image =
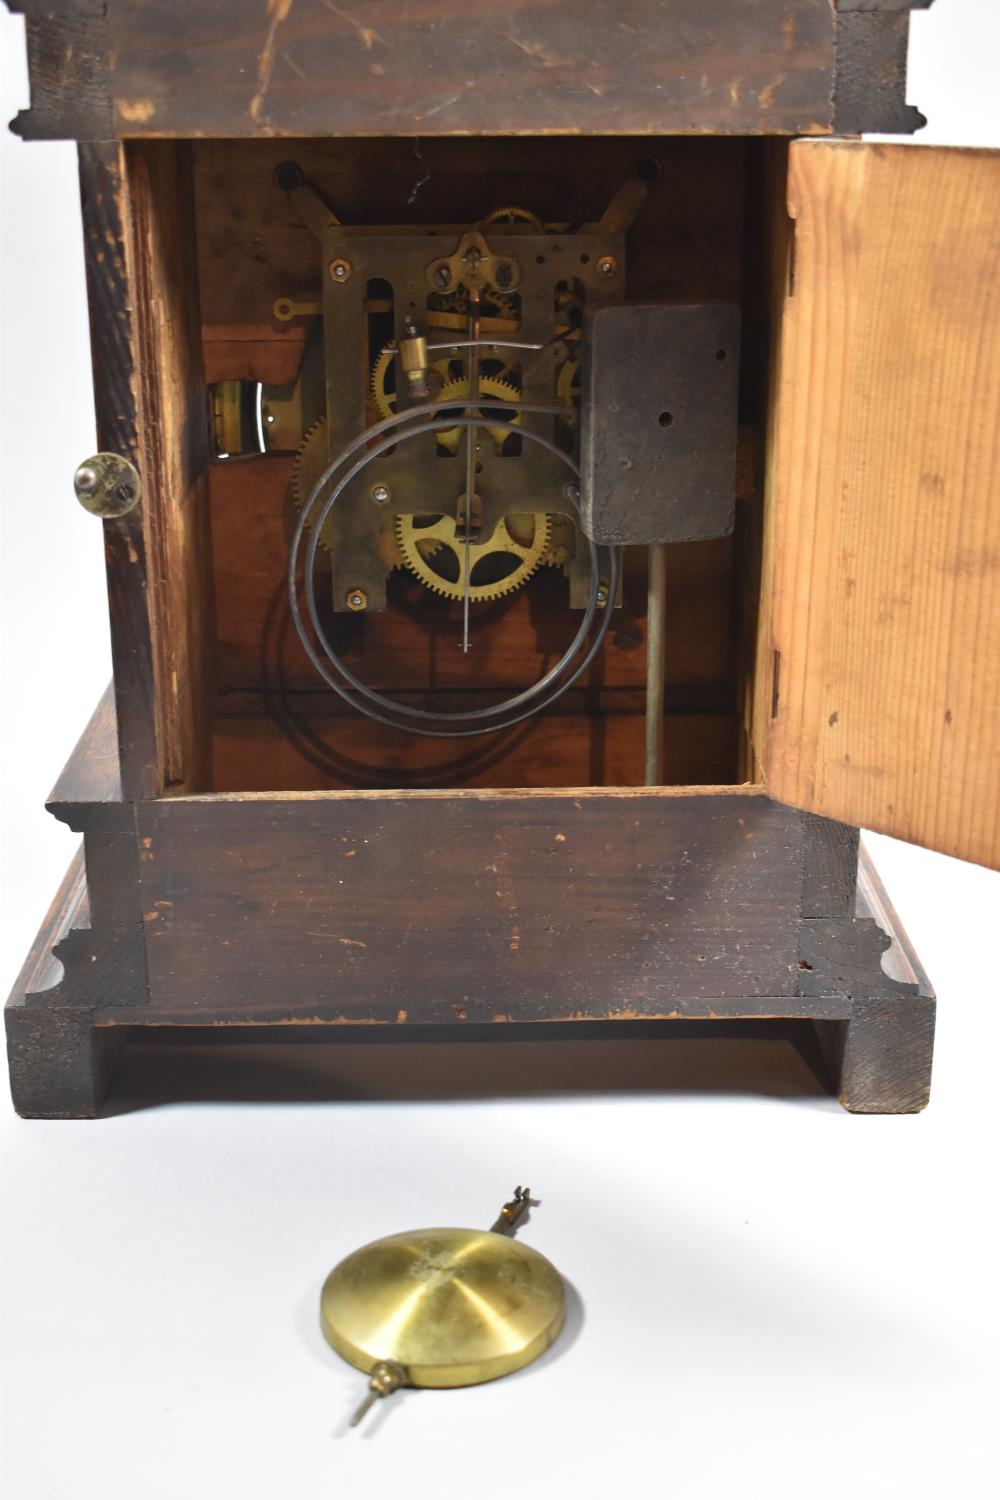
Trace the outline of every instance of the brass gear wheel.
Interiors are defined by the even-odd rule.
[[[581,372],[579,353],[580,330],[583,313],[583,300],[577,283],[564,281],[557,284],[555,302],[555,333],[562,341],[567,354],[556,373],[555,392],[557,401],[569,410],[563,419],[568,427],[574,427],[579,404]]]
[[[329,463],[326,432],[327,424],[325,417],[320,417],[308,431],[294,461],[291,486],[295,507],[300,510]],[[389,517],[379,527],[376,543],[380,557],[387,570],[403,567],[403,559],[397,544],[395,532]],[[333,524],[332,515],[327,517],[320,535],[320,545],[329,553],[333,549]]]
[[[581,367],[578,359],[568,357],[558,369],[555,386],[557,402],[567,409],[561,420],[574,427],[580,398]]]
[[[488,541],[470,543],[468,550],[468,591],[471,602],[483,602],[498,599],[522,587],[546,557],[552,520],[546,513],[510,513],[500,519]],[[466,592],[466,544],[458,535],[456,517],[445,515],[397,516],[396,541],[405,564],[428,589],[451,600],[462,600]]]
[[[583,316],[583,300],[577,283],[562,281],[556,285],[555,302],[555,334],[563,339],[578,338]]]
[[[370,385],[370,393],[380,418],[383,419],[394,415],[396,410],[396,396],[394,391],[386,390],[386,378],[392,367],[396,351],[392,348],[385,348],[379,355],[372,369]],[[444,358],[435,361],[431,367],[443,387],[451,377],[451,360]]]
[[[295,457],[292,474],[292,492],[296,509],[300,509],[329,463],[327,446],[326,417],[320,417],[306,432],[303,443]],[[321,534],[321,545],[329,551],[332,543],[332,518],[328,517]]]
[[[445,292],[437,292],[432,294],[428,305],[430,311],[459,313],[465,311],[467,300],[466,295],[459,285]]]
[[[518,206],[507,206],[492,210],[480,223],[478,227],[482,230],[495,226],[506,226],[520,228],[529,228],[538,233],[544,233],[545,226],[538,216],[528,209]]]
[[[520,400],[520,391],[508,381],[490,376],[482,376],[479,382],[480,397],[486,398],[478,408],[479,412],[487,415],[498,406],[505,409],[514,407]],[[467,377],[462,377],[443,386],[436,400],[441,406],[458,405],[467,396],[469,387]],[[493,425],[484,420],[484,424],[499,450],[509,436],[512,428],[520,423],[520,414],[515,414],[507,421],[502,421]],[[436,432],[435,437],[439,446],[452,453],[456,453],[464,429],[456,428]]]
[[[378,357],[371,372],[370,395],[381,420],[394,415],[396,410],[396,393],[387,389],[386,380],[396,353],[391,349],[384,349]],[[463,378],[455,373],[462,368],[461,361],[446,357],[435,361],[431,367],[438,385],[438,392],[434,399],[440,400],[447,393],[453,401],[465,394],[466,386]],[[502,360],[483,361],[489,366],[481,380],[481,388],[504,386],[499,393],[509,400],[518,398],[517,388],[505,378],[512,367]],[[496,389],[490,394],[498,394]]]

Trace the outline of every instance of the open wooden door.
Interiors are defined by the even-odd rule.
[[[780,304],[780,332],[773,390],[758,701],[771,722],[757,727],[766,784],[775,799],[997,868],[1000,861],[1000,152],[801,139],[790,146],[787,191],[793,231]]]

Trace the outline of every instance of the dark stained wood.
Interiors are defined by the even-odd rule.
[[[63,998],[63,966],[52,952],[74,932],[89,927],[89,905],[82,849],[75,857],[36,938],[4,1010],[11,1094],[17,1113],[34,1118],[86,1118],[100,1113],[120,1039],[108,1031],[96,1031],[89,1010]]]
[[[856,921],[836,931],[828,921],[802,923],[803,959],[817,966],[803,975],[811,980],[817,969],[825,972],[822,986],[825,991],[838,987],[834,964],[853,973],[848,985],[840,980],[839,988],[852,990],[852,1003],[849,1024],[818,1019],[813,1023],[829,1069],[832,1085],[845,1109],[858,1113],[912,1113],[923,1109],[929,1101],[936,1013],[936,999],[927,977],[892,906],[866,848],[862,844],[858,865]],[[834,830],[840,826],[819,818],[816,823]],[[819,985],[807,983],[802,988],[818,991]],[[858,952],[868,949],[867,962]]]
[[[88,827],[96,827],[100,810],[114,811],[117,823],[121,822],[122,795],[120,766],[117,751],[117,722],[115,710],[113,683],[102,697],[47,800],[46,807],[67,822],[71,821],[71,809],[77,809]]]
[[[59,782],[51,809],[86,833],[86,867],[77,859],[6,1009],[11,1075],[17,1109],[30,1116],[77,1117],[97,1113],[117,1041],[135,1027],[174,1025],[219,1028],[292,1024],[298,1034],[354,1036],[375,1024],[403,1038],[442,1026],[504,1036],[513,1028],[567,1026],[599,1038],[607,1027],[739,1019],[811,1019],[836,1064],[843,1101],[852,1110],[919,1108],[926,1095],[934,998],[900,934],[883,960],[895,919],[867,876],[858,919],[843,914],[851,867],[849,832],[744,791],[379,793],[187,798],[115,806],[106,800],[113,773],[114,723],[104,704]]]
[[[795,996],[803,834],[800,816],[754,794],[388,794],[186,799],[139,807],[140,876],[153,1010],[179,1019],[210,1008],[235,1020],[313,1016],[330,1020],[450,1020],[624,1018],[672,1014],[680,997],[712,999]]]
[[[100,0],[64,0],[63,4],[34,5],[31,0],[7,0],[11,11],[27,11],[26,34],[31,100],[31,108],[20,111],[11,125],[13,132],[29,139],[75,139],[82,142],[107,142],[115,137],[113,96],[109,68],[106,5]]]
[[[13,988],[8,1005],[23,1005],[29,995],[37,996],[56,988],[63,976],[62,965],[53,955],[53,950],[72,930],[89,925],[90,917],[83,844],[75,853],[26,958]]]
[[[515,12],[486,0],[419,0],[416,10],[368,0],[346,12],[326,0],[271,0],[257,7],[106,0],[29,0],[33,99],[25,133],[119,133],[142,138],[80,152],[101,446],[132,456],[144,478],[143,504],[106,530],[118,705],[103,701],[51,796],[50,811],[85,834],[86,862],[72,869],[7,1008],[12,1087],[22,1113],[69,1117],[97,1112],[116,1042],[138,1027],[293,1027],[302,1034],[411,1036],[426,1028],[639,1027],[741,1018],[811,1019],[835,1064],[844,1105],[861,1110],[918,1108],[927,1097],[934,1002],[911,961],[883,970],[887,916],[869,904],[853,917],[856,832],[769,801],[758,789],[714,786],[668,793],[590,789],[639,779],[644,591],[640,556],[629,560],[621,615],[590,681],[556,712],[481,746],[407,742],[350,714],[329,714],[282,618],[289,462],[209,464],[205,378],[292,378],[307,328],[271,321],[275,297],[315,298],[320,280],[316,245],[272,182],[273,166],[294,154],[347,220],[398,223],[471,220],[511,199],[571,223],[596,217],[638,156],[656,155],[662,174],[634,235],[628,282],[631,297],[762,301],[747,251],[742,142],[663,139],[671,130],[771,132],[843,128],[865,87],[835,54],[842,28],[830,0],[628,0],[623,9],[553,0]],[[767,356],[760,337],[751,349],[737,538],[674,551],[671,562],[668,775],[686,782],[728,781],[756,769],[749,734],[738,764],[735,713],[754,723],[756,665],[739,651],[754,629],[760,517],[756,436],[765,416],[752,394]],[[350,664],[390,690],[470,691],[454,657],[432,652],[425,620],[397,577],[397,614],[338,622]],[[475,663],[474,688],[519,686],[552,657],[559,580],[552,575],[496,612]],[[888,110],[901,92],[897,19],[884,61]],[[272,136],[272,140],[158,140],[183,134]],[[539,139],[538,131],[608,133],[609,139]],[[445,140],[456,128],[498,139]]]
[[[838,0],[834,94],[834,130],[841,134],[879,133],[911,134],[927,123],[920,111],[906,102],[906,74],[910,8],[924,8],[931,0]]]
[[[129,280],[131,217],[122,146],[114,143],[80,146],[79,169],[93,369],[98,450],[122,454],[143,470],[139,449],[136,337]],[[125,797],[155,794],[159,784],[152,657],[152,632],[144,502],[124,517],[103,522],[122,786]]]
[[[450,743],[398,733],[350,712],[332,719],[325,711],[297,711],[294,698],[274,703],[271,717],[251,717],[246,713],[217,719],[213,739],[212,789],[217,792],[294,791],[416,787],[515,788],[642,785],[644,772],[644,717],[641,696],[610,692],[602,695],[600,711],[589,701],[584,711],[549,712],[503,733]],[[667,718],[665,781],[677,785],[721,785],[733,780],[736,728],[733,715],[676,714]],[[623,712],[614,712],[614,698],[630,699]]]
[[[129,146],[127,160],[131,204],[138,363],[143,420],[141,457],[154,629],[154,669],[161,784],[166,790],[200,790],[207,785],[208,726],[214,697],[214,633],[207,471],[210,448],[206,397],[198,336],[200,324],[195,263],[194,214],[189,147],[183,144],[152,142]]]
[[[114,1064],[122,1042],[124,1027],[117,1032],[96,1028],[87,1012],[72,1008],[30,1009],[8,1003],[5,1013],[9,1075],[12,1102],[17,1113],[28,1118],[57,1119],[81,1119],[98,1117],[106,1097]]]
[[[148,1007],[136,1007],[133,975],[109,962],[106,943],[73,959],[71,939],[83,940],[92,929],[82,858],[77,856],[32,950],[5,1011],[12,1090],[17,1111],[29,1117],[80,1118],[98,1114],[121,1042],[144,1025],[159,1033],[191,1036],[203,1028],[205,1042],[223,1036],[405,1040],[506,1040],[515,1036],[642,1037],[690,1035],[697,1019],[726,1035],[734,1017],[756,1018],[754,1035],[780,1035],[794,1018],[811,1018],[834,1071],[834,1083],[847,1109],[863,1112],[900,1112],[921,1108],[926,1101],[933,1023],[933,999],[889,907],[871,901],[871,873],[867,874],[861,920],[800,921],[797,931],[824,929],[830,975],[863,958],[850,986],[800,980],[789,993],[745,997],[673,994],[669,966],[662,971],[663,994],[654,1021],[632,1008],[599,1012],[586,1006],[593,991],[585,984],[579,993],[586,1005],[567,1018],[534,1017],[529,983],[512,1012],[485,1017],[467,1002],[422,1004],[419,1013],[362,1011],[343,1017],[329,1003],[318,1013],[302,1014],[290,1001],[301,985],[301,966],[292,965],[275,985],[284,1003],[283,1017],[270,1021],[261,1008],[249,1013],[241,994],[229,991],[227,974],[214,973],[215,986],[203,1005],[181,1014],[160,1007],[155,989]],[[904,977],[902,984],[889,978],[870,958],[889,942],[872,919],[872,910],[892,940],[893,972]],[[68,955],[77,977],[96,968],[99,989],[61,981],[62,963]],[[327,989],[359,987],[346,965],[319,978]],[[261,925],[264,913],[251,914],[244,896],[241,919],[244,926]],[[166,802],[158,810],[169,819],[190,803]],[[677,876],[697,886],[699,871],[680,866]],[[184,899],[200,899],[198,882],[183,884]],[[196,923],[188,933],[196,946],[204,937]],[[157,921],[177,910],[160,901]],[[477,969],[469,979],[477,992],[484,982]],[[646,793],[625,800],[634,811]],[[530,799],[550,807],[554,798]]]
[[[694,133],[825,132],[831,128],[836,18],[828,0],[673,0],[624,0],[612,8],[591,0],[552,0],[527,8],[485,0],[427,0],[402,8],[392,0],[358,0],[346,10],[328,0],[273,0],[249,8],[242,0],[222,0],[210,6],[175,0],[107,0],[107,41],[116,133],[123,136],[406,135],[537,133]],[[62,120],[60,92],[71,76],[69,68],[41,58],[33,110],[20,124],[24,135],[50,133]],[[42,13],[53,4],[20,0]]]
[[[844,1107],[854,1113],[875,1114],[920,1112],[929,1102],[935,1018],[935,1001],[928,997],[872,996],[853,1000],[850,1023],[845,1028],[837,1094]]]
[[[803,869],[802,914],[804,918],[852,916],[855,906],[857,883],[859,835],[857,829],[831,820],[810,815],[803,815],[803,828],[805,843]]]
[[[208,439],[200,345],[188,149],[165,142],[125,149],[115,144],[80,147],[80,170],[99,449],[125,454],[137,465],[144,485],[141,503],[126,516],[104,524],[122,784],[125,797],[156,795],[166,787],[199,788],[207,779],[208,722],[214,695],[214,654],[207,485]]]
[[[85,834],[86,874],[72,924],[54,940],[65,973],[52,979],[68,1004],[92,1008],[104,995],[109,985],[123,993],[124,1004],[141,1004],[146,1000],[145,959],[138,894],[134,803],[122,801],[113,695],[109,686],[47,800],[47,810],[72,829]]]
[[[930,0],[729,0],[628,0],[612,9],[593,0],[553,0],[527,10],[489,0],[429,0],[402,10],[393,0],[359,0],[348,12],[326,0],[270,0],[248,12],[241,0],[206,6],[191,0],[8,0],[11,10],[26,11],[32,107],[19,114],[14,128],[27,138],[146,136],[414,135],[536,133],[806,134],[913,131],[923,119],[904,103],[908,10]]]

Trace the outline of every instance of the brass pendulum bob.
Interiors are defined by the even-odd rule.
[[[404,1386],[441,1389],[475,1384],[499,1378],[531,1363],[553,1343],[564,1325],[565,1293],[562,1278],[545,1256],[511,1237],[530,1204],[530,1190],[518,1187],[490,1230],[441,1228],[417,1230],[385,1237],[352,1252],[329,1273],[321,1294],[321,1325],[327,1341],[342,1358],[369,1377],[369,1391],[350,1423],[355,1426],[376,1401]]]

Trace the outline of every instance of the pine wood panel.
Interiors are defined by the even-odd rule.
[[[791,147],[787,200],[795,226],[791,287],[784,303],[771,494],[772,639],[761,643],[779,654],[766,776],[770,792],[784,801],[985,864],[1000,866],[1000,285],[997,209],[1000,202],[1000,153],[802,140]]]

